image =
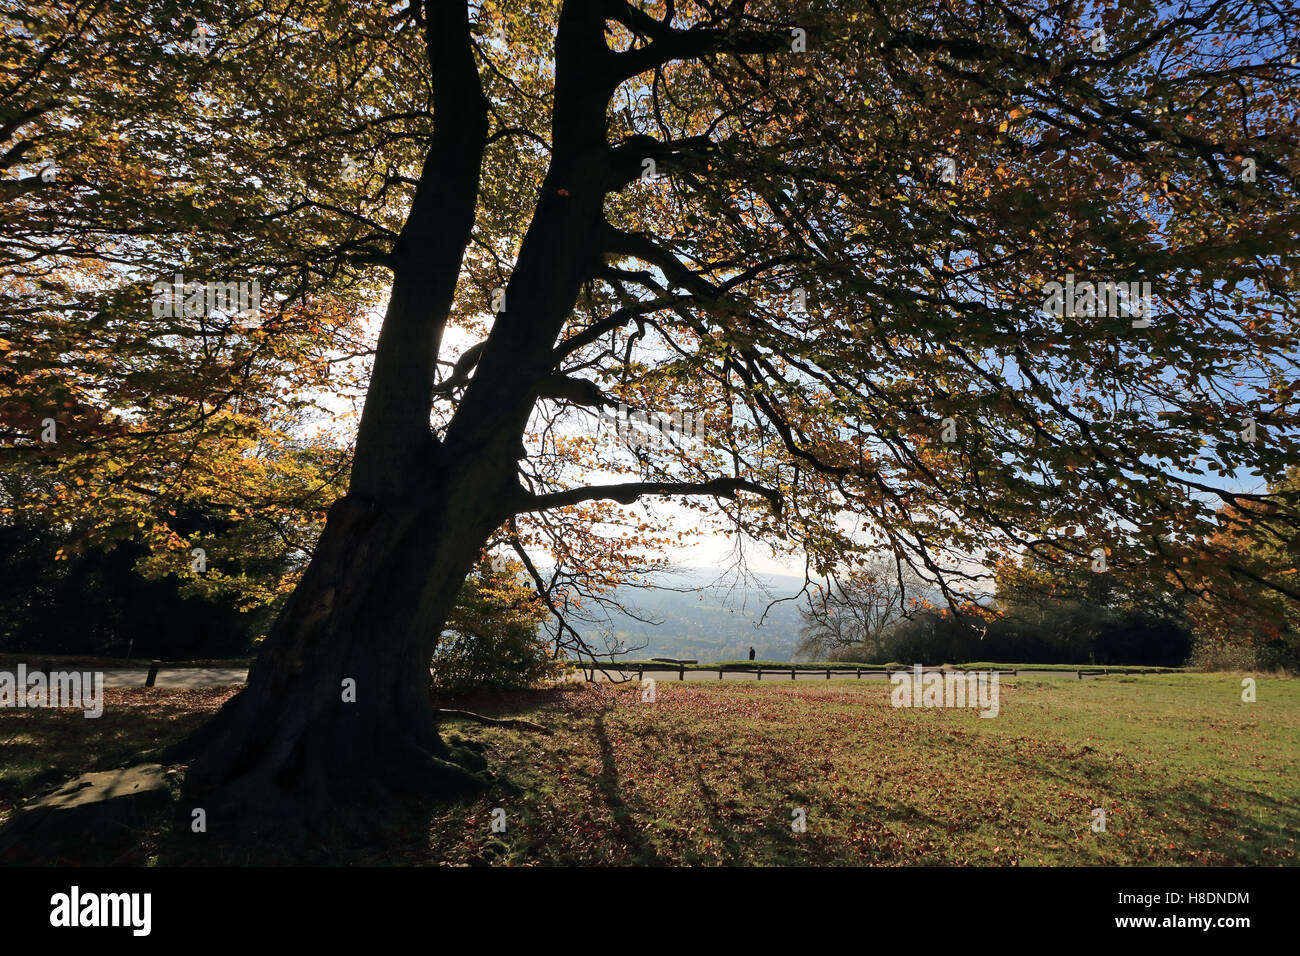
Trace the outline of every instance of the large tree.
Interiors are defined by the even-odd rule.
[[[561,552],[617,506],[660,495],[716,507],[733,530],[806,555],[814,572],[866,563],[879,548],[940,586],[957,609],[988,580],[987,568],[1024,550],[1138,576],[1166,566],[1198,582],[1220,569],[1206,549],[1218,500],[1247,501],[1240,474],[1274,479],[1295,456],[1296,6],[1220,0],[1100,6],[1039,0],[871,0],[836,3],[580,0],[503,5],[427,0],[400,8],[343,2],[168,4],[72,4],[54,24],[4,31],[18,51],[0,136],[41,142],[67,171],[48,184],[30,167],[8,197],[38,225],[23,231],[9,215],[0,255],[23,269],[7,297],[12,312],[66,331],[71,269],[99,263],[121,281],[96,316],[140,310],[140,285],[183,265],[201,274],[266,277],[271,320],[300,335],[315,312],[389,284],[345,496],[334,503],[310,565],[273,629],[242,693],[179,750],[191,794],[328,807],[338,799],[473,782],[477,760],[440,740],[428,700],[428,659],[461,585],[490,539],[514,542],[547,602],[562,611],[566,578],[535,565],[526,546],[546,536]],[[592,414],[623,403],[645,412],[700,411],[700,436],[671,433],[612,452],[582,433]],[[1155,309],[1092,294],[1064,303],[1052,286],[1151,282]],[[200,29],[215,37],[207,51],[180,51]],[[40,388],[21,423],[35,430]],[[451,327],[478,339],[456,346]]]

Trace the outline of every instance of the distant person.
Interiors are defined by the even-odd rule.
[[[748,659],[752,661],[755,660],[755,649],[751,646],[749,649]]]

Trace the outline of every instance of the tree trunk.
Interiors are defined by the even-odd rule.
[[[433,480],[415,496],[373,500],[350,494],[333,506],[313,561],[268,636],[244,689],[206,726],[166,754],[168,762],[190,761],[185,778],[186,797],[203,807],[228,801],[244,811],[330,820],[342,807],[386,803],[395,795],[420,791],[446,793],[488,782],[483,759],[476,752],[451,749],[439,738],[431,706],[429,668],[432,652],[463,581],[479,557],[483,541],[502,523],[508,491],[479,464]]]

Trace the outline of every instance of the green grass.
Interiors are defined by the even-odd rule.
[[[521,820],[505,858],[517,862],[1035,864],[1295,864],[1300,811],[1300,681],[1260,680],[1257,703],[1241,702],[1239,676],[1181,675],[1107,678],[1066,684],[1050,677],[1001,680],[1001,716],[985,720],[972,711],[892,708],[888,685],[841,681],[813,684],[660,684],[655,704],[642,703],[636,688],[593,687],[573,691],[554,706],[520,712],[562,729],[555,739],[507,731],[482,731],[527,791],[512,810]],[[795,806],[807,811],[807,832],[794,834],[789,824]],[[1106,808],[1107,833],[1091,832],[1092,809]],[[469,831],[453,852],[470,854],[483,835]]]
[[[636,684],[593,684],[446,703],[488,714],[525,717],[554,729],[553,736],[456,720],[446,730],[486,743],[491,766],[519,789],[497,786],[468,800],[430,807],[418,832],[365,859],[365,863],[654,864],[1296,865],[1300,810],[1300,680],[1259,678],[1257,703],[1241,702],[1241,675],[1184,673],[1063,681],[1051,675],[1002,678],[1000,716],[985,720],[972,710],[893,708],[885,681],[658,683],[656,702],[643,702]],[[0,750],[8,754],[16,737],[27,756],[0,766],[0,797],[29,789],[43,760],[47,784],[82,771],[95,753],[120,761],[133,742],[156,745],[176,737],[221,699],[193,691],[168,692],[165,705],[142,689],[110,693],[106,715],[99,722],[53,712],[0,713]],[[141,837],[161,862],[208,862],[154,835]],[[490,832],[493,809],[506,810],[507,832]],[[1094,807],[1106,809],[1107,832],[1091,832]],[[807,832],[792,832],[793,809],[806,811]]]

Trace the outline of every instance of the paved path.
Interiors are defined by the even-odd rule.
[[[246,683],[249,669],[237,667],[181,667],[177,668],[159,668],[155,683],[156,687],[187,688],[221,686]],[[148,673],[147,669],[103,669],[105,688],[145,687]]]

